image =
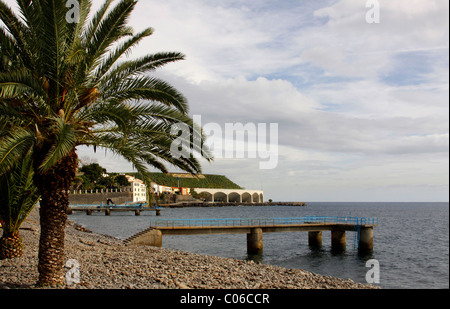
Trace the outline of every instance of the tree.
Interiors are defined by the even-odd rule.
[[[89,182],[94,183],[98,182],[103,176],[106,172],[106,169],[102,168],[98,163],[92,163],[92,164],[81,166],[80,170],[84,175],[84,176]]]
[[[22,239],[19,233],[20,227],[30,212],[38,202],[40,197],[37,189],[33,183],[33,173],[31,155],[27,155],[24,159],[20,161],[12,168],[11,173],[0,175],[0,220],[2,224],[3,233],[0,239],[0,260],[13,258],[22,256],[23,252],[23,248]]]
[[[19,123],[10,127],[0,140],[0,174],[11,173],[13,167],[31,148],[33,162],[34,182],[41,196],[40,210],[41,232],[39,245],[38,286],[53,286],[63,284],[64,248],[66,213],[69,202],[69,190],[78,166],[76,148],[81,145],[108,150],[127,159],[144,177],[146,182],[150,182],[148,165],[167,173],[167,163],[193,174],[201,172],[200,162],[194,155],[178,157],[171,154],[171,143],[179,137],[171,129],[182,123],[190,129],[188,140],[193,151],[210,160],[210,155],[203,145],[205,139],[201,130],[188,115],[188,104],[186,98],[167,82],[147,75],[165,64],[185,59],[184,55],[177,52],[162,52],[135,59],[124,59],[138,43],[154,32],[150,27],[136,34],[127,24],[137,0],[120,0],[114,7],[111,0],[106,0],[90,21],[91,0],[78,0],[79,7],[77,23],[67,17],[66,1],[56,0],[17,0],[19,16],[0,0],[0,104],[0,122]]]
[[[130,186],[130,183],[127,178],[123,175],[117,175],[115,180],[117,185],[120,187],[125,187]]]
[[[103,174],[97,183],[96,189],[111,189],[115,188],[115,176],[113,175],[109,175],[103,176]]]

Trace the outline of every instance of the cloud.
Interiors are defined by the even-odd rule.
[[[199,81],[226,76],[232,76],[241,73],[255,70],[254,65],[259,63],[267,55],[258,46],[270,42],[271,37],[266,31],[253,27],[252,21],[247,18],[249,10],[232,7],[227,7],[219,5],[213,5],[209,2],[201,1],[142,1],[138,3],[138,8],[135,14],[136,24],[140,26],[151,24],[156,30],[151,42],[146,45],[145,52],[154,51],[162,49],[173,50],[183,50],[190,62],[171,68],[175,73],[193,81]]]
[[[381,20],[379,24],[370,24],[366,22],[365,17],[368,10],[365,6],[365,1],[342,0],[314,11],[314,17],[327,19],[325,24],[307,28],[303,28],[298,31],[299,35],[297,39],[298,49],[302,51],[302,60],[313,63],[322,69],[327,74],[368,78],[374,78],[379,74],[389,68],[398,56],[404,57],[406,53],[419,51],[426,52],[444,48],[448,54],[448,2],[443,0],[429,1],[410,1],[404,0],[388,1],[379,0]]]
[[[265,78],[250,81],[242,77],[231,79],[204,82],[193,84],[181,79],[172,79],[188,98],[190,102],[192,114],[201,115],[203,125],[210,122],[218,123],[224,128],[225,123],[279,123],[279,144],[315,150],[350,153],[403,153],[414,152],[429,153],[446,151],[448,147],[448,115],[441,112],[449,107],[444,93],[418,88],[386,87],[380,83],[365,82],[323,85],[311,88],[305,95],[286,80],[269,80]],[[334,103],[330,108],[318,102]],[[430,99],[436,102],[429,103]]]

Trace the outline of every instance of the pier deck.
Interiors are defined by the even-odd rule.
[[[136,216],[138,216],[144,211],[155,211],[157,216],[160,216],[161,212],[161,207],[147,207],[147,204],[143,203],[138,204],[116,205],[106,205],[102,204],[96,205],[91,204],[87,205],[70,205],[68,209],[68,214],[71,214],[76,211],[86,212],[87,215],[92,215],[93,212],[105,212],[105,216],[110,216],[112,212],[121,212],[134,211]]]

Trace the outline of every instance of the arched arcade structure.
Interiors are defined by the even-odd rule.
[[[199,188],[193,189],[199,194],[205,193],[206,199],[205,197],[206,202],[210,202],[243,203],[260,203],[264,202],[264,192],[261,190],[247,190],[225,189],[221,189]]]

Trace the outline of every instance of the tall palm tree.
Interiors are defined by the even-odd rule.
[[[79,8],[78,21],[74,23],[67,20],[66,0],[17,0],[20,16],[0,0],[0,50],[0,122],[21,123],[17,125],[10,125],[0,140],[0,174],[10,172],[12,166],[31,148],[33,156],[34,182],[41,196],[40,210],[41,230],[39,249],[39,286],[51,286],[63,284],[64,234],[69,198],[68,192],[78,165],[76,148],[81,145],[105,149],[125,158],[149,181],[148,165],[167,173],[167,164],[194,174],[201,173],[200,162],[194,152],[210,160],[210,154],[204,146],[204,135],[188,114],[188,104],[186,98],[168,83],[147,74],[166,64],[185,59],[184,55],[176,52],[162,52],[131,60],[124,59],[138,43],[154,32],[150,27],[136,34],[127,24],[137,0],[120,0],[114,7],[111,0],[106,0],[89,21],[91,0],[78,0]],[[171,143],[183,137],[192,151],[190,156],[178,156],[171,152]],[[185,133],[180,137],[177,128],[189,128],[188,137]]]

